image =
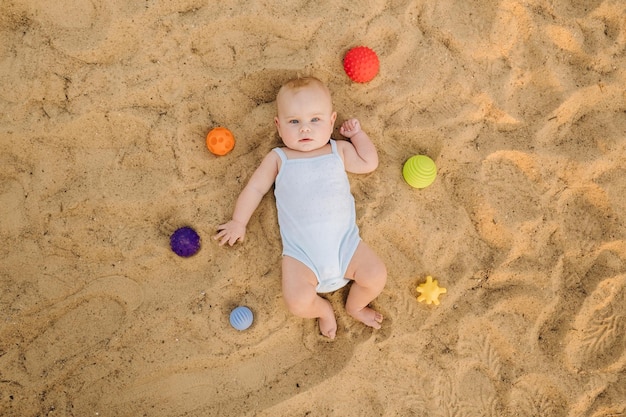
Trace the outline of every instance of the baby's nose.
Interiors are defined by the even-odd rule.
[[[309,124],[307,123],[303,123],[301,126],[301,132],[307,132],[311,130]]]

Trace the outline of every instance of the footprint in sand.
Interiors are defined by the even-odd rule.
[[[495,220],[504,223],[515,228],[521,222],[533,219],[541,214],[541,196],[545,190],[545,186],[537,156],[517,151],[499,151],[489,155],[482,163],[481,170],[487,202],[497,213],[501,213],[501,217]]]
[[[450,374],[443,374],[434,380],[433,387],[437,394],[435,398],[431,399],[431,407],[442,410],[445,415],[478,415],[486,417],[495,417],[499,415],[496,410],[501,401],[498,397],[496,387],[493,380],[489,377],[479,365],[473,365],[460,361],[454,375]]]
[[[486,317],[466,317],[460,329],[457,351],[463,358],[452,365],[450,369],[435,371],[431,379],[432,390],[435,394],[430,397],[426,405],[430,408],[443,410],[445,415],[463,415],[500,416],[505,409],[522,416],[565,416],[569,405],[564,393],[559,390],[549,376],[531,373],[516,377],[516,368],[508,365],[517,361],[527,362],[528,367],[532,366],[532,354],[521,352],[515,347],[519,345],[516,334],[506,334],[499,331],[508,326],[501,326]]]
[[[561,214],[561,232],[569,244],[573,247],[612,240],[612,232],[617,227],[616,216],[611,207],[606,193],[599,187],[594,185],[564,190],[557,203],[558,210]]]
[[[620,371],[626,364],[626,274],[601,281],[597,287],[585,300],[580,311],[573,321],[573,325],[566,337],[565,355],[569,367],[574,370],[601,371]]]
[[[420,362],[418,372],[424,379],[415,390],[420,393],[415,398],[411,399],[412,392],[408,392],[401,407],[422,410],[439,410],[440,415],[478,415],[488,417],[500,416],[506,402],[506,396],[501,394],[500,383],[508,377],[502,371],[499,355],[495,348],[495,344],[490,343],[488,335],[490,329],[478,326],[479,334],[474,331],[462,336],[457,351],[464,356],[444,370],[426,360]],[[423,415],[418,413],[401,412],[396,415]],[[423,386],[428,386],[429,390],[424,390]]]
[[[140,287],[135,281],[121,276],[111,276],[97,279],[84,289],[45,309],[26,315],[20,326],[27,330],[40,329],[39,334],[31,340],[24,343],[15,343],[9,353],[0,358],[0,366],[3,370],[3,383],[12,383],[29,391],[23,395],[27,396],[42,389],[53,385],[61,378],[76,375],[85,364],[85,358],[91,352],[105,347],[106,341],[113,336],[128,313],[134,310],[142,303],[143,295]],[[89,376],[84,376],[84,383],[89,384]],[[18,393],[13,396],[19,399],[22,395]]]
[[[568,402],[565,394],[558,389],[549,375],[539,374],[529,374],[523,376],[514,382],[510,395],[510,408],[517,415],[523,417],[541,416],[562,417],[566,416],[568,412]]]
[[[458,182],[459,195],[463,195],[463,204],[481,238],[491,246],[503,249],[509,249],[513,244],[515,235],[524,222],[533,221],[542,215],[542,199],[547,190],[547,186],[545,182],[536,156],[518,151],[498,151],[489,155],[483,160],[475,181],[470,181],[466,179],[449,177],[454,182]],[[472,193],[460,192],[466,188],[473,189]]]
[[[81,356],[112,335],[118,327],[124,316],[124,308],[116,301],[97,297],[84,300],[60,317],[52,322],[51,326],[27,347],[23,357],[23,364],[29,376],[33,380],[40,378],[44,381],[50,382],[56,380],[70,364],[81,362]]]
[[[308,44],[319,27],[319,19],[303,21],[298,24],[297,19],[292,26],[277,25],[274,19],[268,19],[258,15],[251,15],[247,17],[227,18],[218,20],[209,25],[205,25],[190,36],[192,52],[200,57],[209,70],[238,70],[237,66],[246,66],[252,61],[256,62],[267,55],[281,61],[279,68],[285,68],[286,63],[290,63],[300,70],[308,60],[304,59],[304,55],[307,50]]]
[[[617,148],[623,141],[623,136],[615,136],[615,132],[623,132],[626,127],[626,94],[622,83],[611,84],[607,85],[600,83],[576,91],[555,110],[547,119],[548,120],[538,133],[536,139],[541,145],[551,150],[555,154],[564,155],[574,160],[588,162],[600,157],[606,153]]]
[[[594,349],[605,349],[614,338],[625,338],[623,330],[611,326],[620,325],[619,310],[623,308],[619,301],[620,297],[624,298],[624,273],[626,273],[626,246],[624,242],[617,241],[604,244],[594,251],[571,252],[563,256],[555,266],[552,279],[556,294],[552,302],[544,308],[531,335],[531,340],[535,340],[539,349],[547,354],[551,352],[563,352],[559,360],[568,363],[570,367],[587,368],[595,368],[608,366],[617,360],[613,355],[619,355],[624,349],[617,349],[606,356],[591,358],[588,366],[581,364],[582,359],[593,354]],[[565,353],[562,346],[566,346]]]
[[[111,3],[88,0],[60,0],[55,3],[37,0],[26,7],[27,11],[50,35],[51,43],[53,47],[68,55],[88,63],[108,63],[129,56],[139,48],[139,44],[127,40],[139,38],[135,32],[142,30],[145,26],[133,24],[132,19],[128,20],[120,18]],[[133,6],[127,6],[126,12],[137,12],[143,9],[131,10]]]

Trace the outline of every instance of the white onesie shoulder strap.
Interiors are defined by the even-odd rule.
[[[287,157],[284,151],[280,148],[277,147],[272,149],[274,151],[278,154],[280,158],[283,163],[287,160]]]
[[[337,148],[336,141],[332,139],[330,139],[330,141],[332,153],[337,154]]]

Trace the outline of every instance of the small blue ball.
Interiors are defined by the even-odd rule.
[[[178,255],[182,257],[189,257],[197,253],[200,248],[200,237],[195,230],[189,227],[183,227],[178,229],[171,235],[170,242],[171,249]]]
[[[241,331],[247,329],[252,325],[253,319],[253,313],[248,307],[244,306],[240,306],[231,311],[230,317],[230,324],[236,329]]]

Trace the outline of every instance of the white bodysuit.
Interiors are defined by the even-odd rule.
[[[345,278],[345,273],[361,239],[356,221],[355,205],[343,161],[338,153],[335,141],[330,139],[332,153],[311,158],[289,159],[280,148],[273,149],[281,158],[282,163],[275,182],[275,193],[279,224],[283,245],[283,255],[290,256],[303,263],[315,273],[318,281],[317,293],[331,292],[343,287],[350,281]]]

